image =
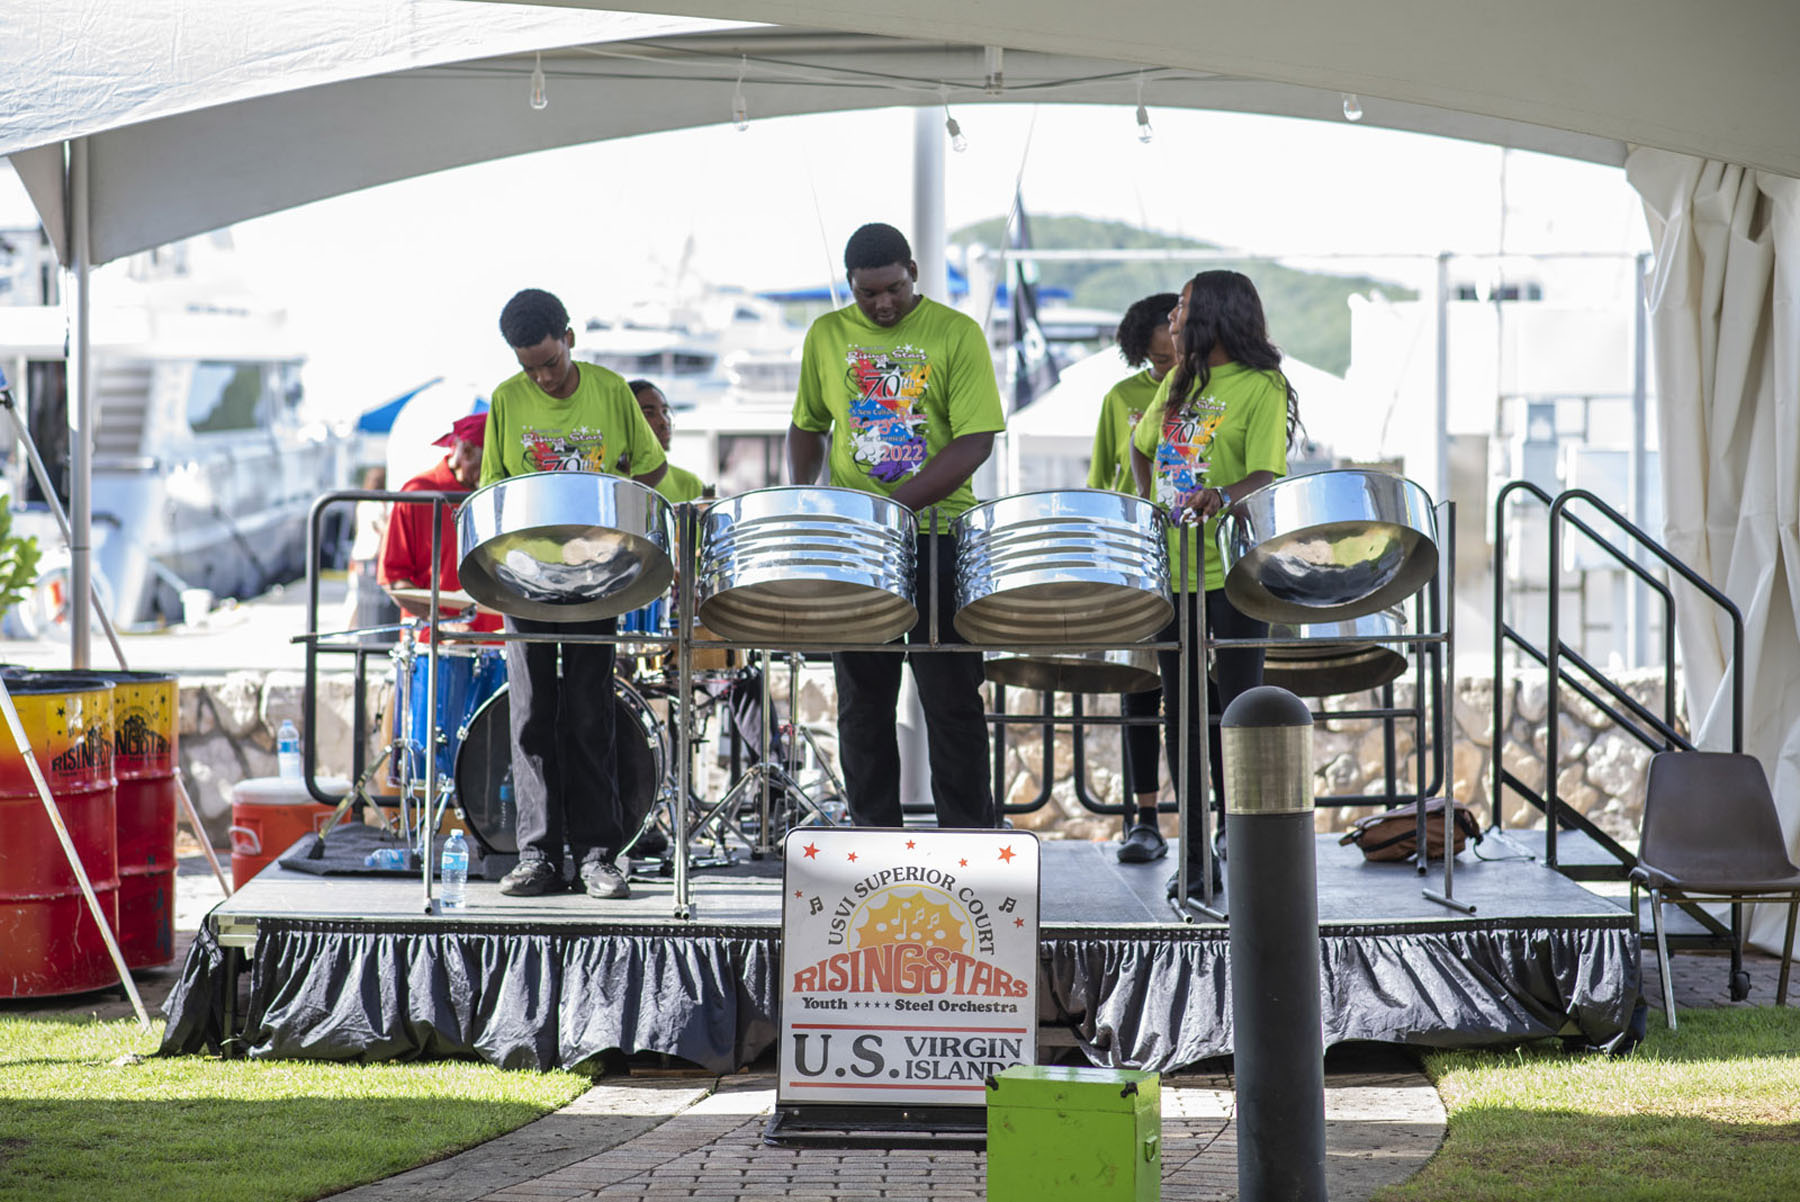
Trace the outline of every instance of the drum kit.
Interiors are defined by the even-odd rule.
[[[560,622],[617,618],[622,670],[615,678],[621,793],[634,829],[673,835],[690,807],[658,805],[688,789],[683,760],[696,729],[686,716],[665,726],[645,695],[667,694],[679,712],[692,708],[692,674],[739,672],[739,651],[773,647],[794,654],[886,645],[920,620],[913,588],[918,525],[913,511],[880,495],[836,487],[771,487],[700,505],[672,506],[652,490],[627,479],[584,472],[544,472],[508,478],[472,493],[457,512],[462,593],[438,593],[437,613],[475,606],[521,618]],[[955,521],[955,631],[987,654],[987,675],[1005,685],[1070,692],[1130,692],[1157,685],[1155,658],[1142,644],[1168,626],[1174,613],[1165,511],[1149,501],[1114,492],[1080,489],[1031,492],[978,504]],[[1242,611],[1274,623],[1266,677],[1311,697],[1362,689],[1392,680],[1405,669],[1407,636],[1398,603],[1419,590],[1437,569],[1435,512],[1423,488],[1389,472],[1346,469],[1285,478],[1237,501],[1218,524],[1227,593]],[[396,651],[395,773],[406,783],[427,776],[425,748],[436,730],[435,773],[484,851],[515,853],[504,657],[475,634],[436,640],[436,690],[428,688],[430,656],[409,641]],[[411,613],[433,611],[428,589],[395,597]],[[830,822],[835,816],[814,803],[795,822]],[[718,804],[695,827],[730,821]]]

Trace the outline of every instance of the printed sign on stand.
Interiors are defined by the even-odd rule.
[[[1014,830],[978,831],[810,828],[791,832],[785,843],[779,1102],[785,1105],[818,1103],[896,1106],[983,1106],[986,1078],[1012,1065],[1036,1063],[1039,849],[1035,835]]]

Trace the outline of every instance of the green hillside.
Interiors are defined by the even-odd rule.
[[[1122,311],[1134,301],[1158,291],[1178,291],[1184,281],[1203,269],[1226,268],[1242,271],[1255,281],[1269,319],[1271,336],[1284,352],[1322,369],[1342,376],[1350,363],[1350,315],[1346,298],[1378,289],[1393,299],[1412,299],[1413,291],[1376,278],[1294,270],[1263,259],[1190,263],[1049,263],[1040,267],[1041,286],[1067,288],[1074,306]],[[1211,243],[1150,231],[1125,223],[1074,216],[1030,216],[1032,244],[1040,249],[1217,249]],[[1004,219],[995,218],[960,228],[950,238],[955,245],[982,244],[991,247],[1004,245]]]

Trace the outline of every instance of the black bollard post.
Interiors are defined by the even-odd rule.
[[[1238,1187],[1242,1202],[1326,1200],[1323,1060],[1313,805],[1312,718],[1306,705],[1285,689],[1263,685],[1237,697],[1222,716],[1227,844],[1231,855],[1227,877],[1238,1134]]]

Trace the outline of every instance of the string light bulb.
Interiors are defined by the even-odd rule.
[[[1143,75],[1141,71],[1137,81],[1137,101],[1135,118],[1138,129],[1137,137],[1140,143],[1147,144],[1153,140],[1154,132],[1147,109],[1143,99]]]
[[[968,141],[959,124],[949,110],[948,104],[949,88],[944,85],[939,85],[938,93],[945,117],[945,126],[947,135],[950,139],[952,150],[957,153],[965,152],[968,146]]]
[[[542,111],[548,107],[546,77],[541,64],[541,51],[534,56],[534,69],[530,78],[529,107],[535,111]]]
[[[737,131],[741,133],[747,131],[749,124],[747,101],[743,91],[743,81],[747,66],[747,56],[740,56],[740,70],[737,77],[732,104],[732,120]]]
[[[1364,114],[1363,109],[1357,94],[1347,92],[1342,94],[1342,109],[1344,118],[1351,122],[1357,122],[1361,120]]]

